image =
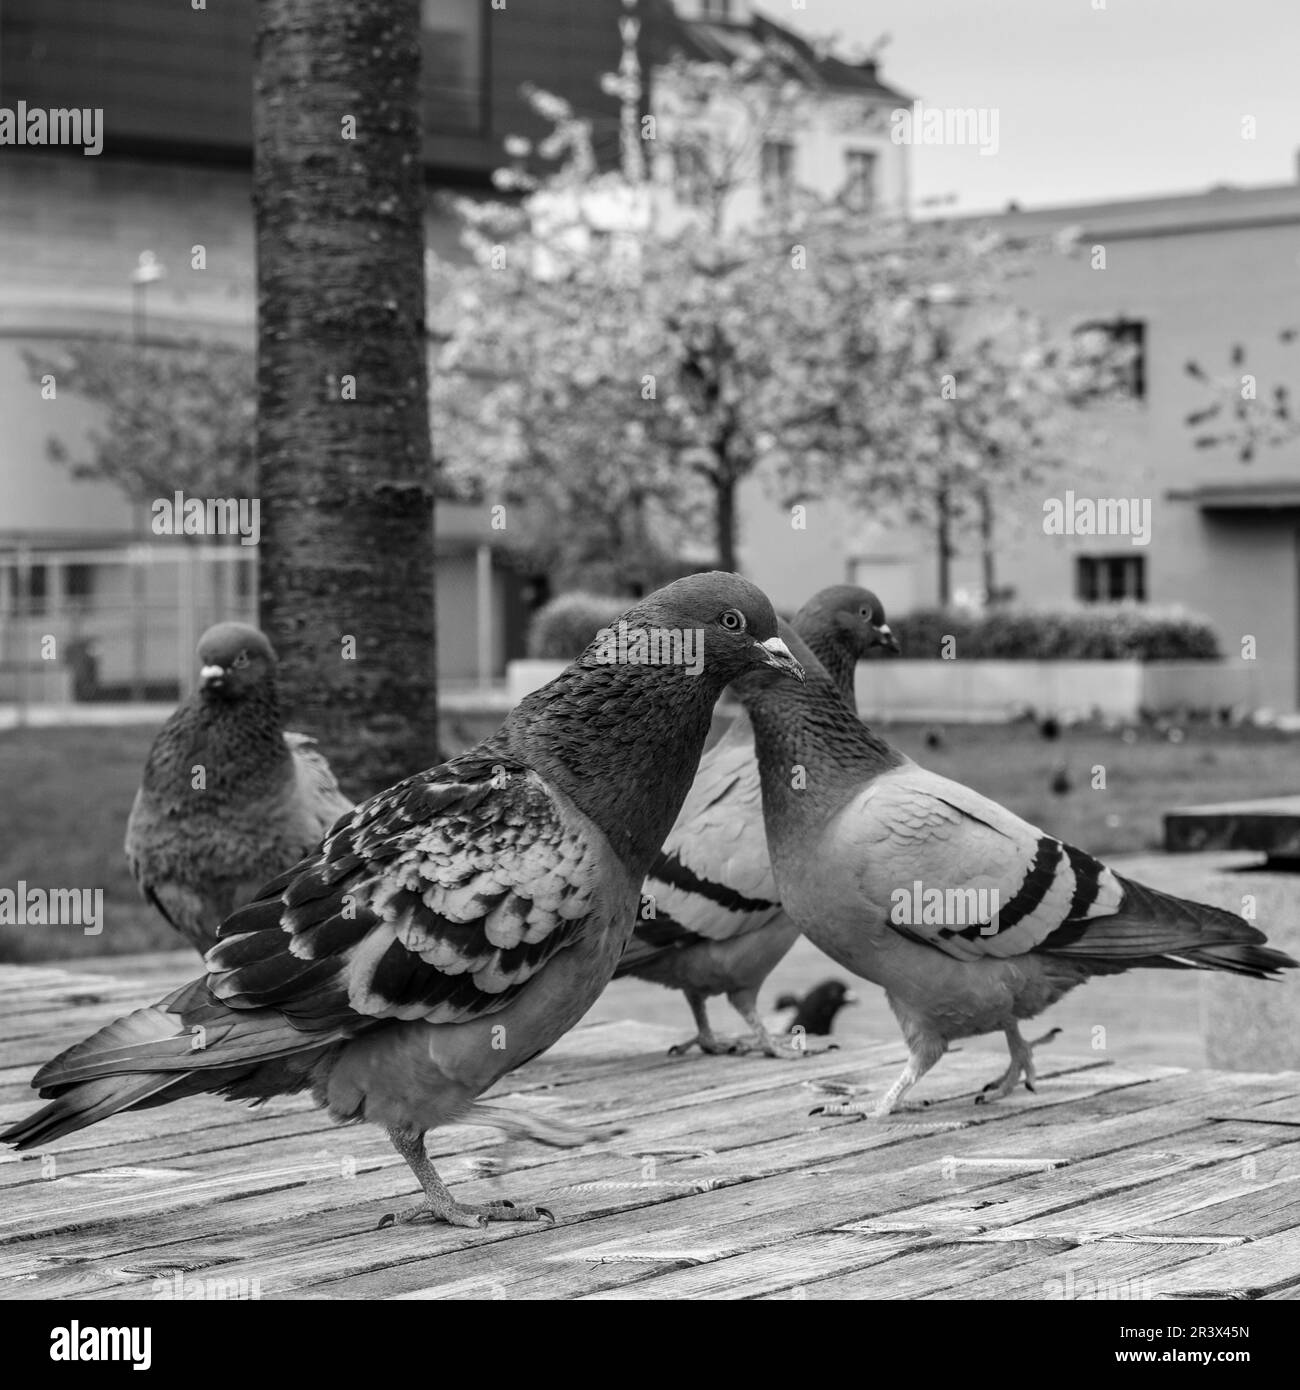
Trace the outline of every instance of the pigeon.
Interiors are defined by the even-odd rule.
[[[454,1200],[426,1155],[424,1133],[454,1120],[529,1130],[524,1116],[476,1100],[499,1078],[547,1049],[582,1017],[608,982],[630,932],[641,884],[690,787],[718,696],[728,682],[760,663],[798,680],[803,671],[778,636],[773,610],[764,593],[737,575],[710,573],[681,579],[640,601],[552,682],[518,703],[497,733],[445,763],[407,779],[366,800],[337,824],[319,848],[276,878],[223,922],[202,976],[78,1043],[41,1068],[32,1083],[50,1103],[0,1136],[23,1149],[41,1145],[123,1110],[152,1106],[206,1091],[251,1102],[308,1089],[334,1119],[382,1124],[423,1189],[424,1201],[379,1223],[431,1219],[465,1227],[550,1217],[544,1208],[499,1202],[471,1206]]]
[[[832,1032],[835,1018],[843,1008],[858,1003],[857,998],[841,980],[829,979],[809,990],[802,999],[792,994],[784,994],[775,1002],[778,1010],[789,1009],[795,1011],[786,1029],[789,1034],[799,1032],[813,1036],[829,1036]]]
[[[172,927],[203,955],[215,943],[218,924],[261,885],[291,866],[318,845],[340,816],[353,810],[353,803],[342,793],[325,758],[306,735],[283,731],[275,684],[276,656],[267,638],[254,627],[232,622],[209,627],[198,643],[199,688],[167,721],[152,745],[127,826],[125,854],[140,891]]]
[[[1062,760],[1054,764],[1049,780],[1049,787],[1053,794],[1061,796],[1068,795],[1073,789],[1073,784],[1069,771],[1068,763]]]
[[[1008,1096],[1021,1078],[1034,1090],[1033,1054],[1018,1027],[1090,977],[1142,967],[1217,970],[1266,979],[1298,962],[1265,944],[1264,933],[1229,911],[1169,895],[1125,878],[1091,856],[1047,834],[978,792],[918,766],[856,718],[795,632],[781,629],[807,672],[796,698],[751,674],[736,684],[754,726],[768,843],[781,902],[810,939],[840,965],[883,987],[909,1047],[909,1062],[872,1112],[887,1116],[955,1040],[1002,1030],[1009,1044],[1010,1066],[980,1094],[985,1101]]]
[[[796,941],[799,930],[781,909],[771,870],[763,826],[758,771],[749,719],[741,710],[721,740],[703,757],[692,790],[645,883],[639,920],[615,977],[631,975],[683,991],[696,1023],[696,1035],[670,1049],[670,1055],[683,1055],[695,1047],[708,1054],[760,1052],[773,1058],[805,1055],[771,1035],[757,1013],[757,996],[763,982]],[[816,594],[795,617],[794,625],[832,677],[839,697],[853,710],[856,660],[874,650],[899,651],[880,600],[867,589],[835,585]],[[710,1029],[706,1000],[722,992],[752,1030],[747,1039],[720,1038]]]

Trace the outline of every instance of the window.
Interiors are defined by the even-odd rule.
[[[1127,350],[1128,360],[1122,368],[1120,386],[1122,393],[1134,400],[1145,400],[1145,322],[1121,317],[1113,320],[1096,320],[1079,325],[1075,330],[1076,335],[1095,333],[1102,334],[1113,348]]]
[[[13,578],[13,613],[31,617],[44,615],[47,609],[48,587],[48,572],[45,563],[31,563],[25,571],[26,580],[24,584],[24,570],[16,568],[11,571]]]
[[[1125,600],[1144,602],[1147,596],[1145,566],[1145,556],[1122,555],[1118,556],[1077,556],[1076,584],[1077,596],[1082,602],[1115,602]]]
[[[484,129],[482,8],[479,0],[421,0],[423,116],[425,134],[479,133]]]
[[[760,176],[761,194],[764,205],[770,208],[778,208],[788,203],[793,184],[794,146],[789,141],[769,140],[762,145]]]
[[[92,565],[81,563],[70,563],[64,571],[65,597],[71,609],[84,612],[90,610],[95,588],[95,569]]]
[[[850,150],[845,152],[846,177],[842,197],[847,207],[856,212],[868,212],[874,207],[876,199],[876,182],[877,154],[872,151]]]

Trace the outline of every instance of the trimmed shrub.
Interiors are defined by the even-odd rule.
[[[945,638],[955,638],[955,655],[961,659],[1024,660],[1108,660],[1135,659],[1140,661],[1217,659],[1220,655],[1216,634],[1206,619],[1174,608],[1148,608],[1128,604],[1091,606],[1055,611],[994,610],[982,615],[963,611],[920,610],[890,622],[902,646],[904,659],[939,659],[943,654]]]
[[[634,598],[599,595],[581,591],[572,591],[555,597],[537,610],[533,617],[528,631],[527,650],[531,658],[569,661],[577,657],[594,638],[600,629],[609,625],[636,602]]]

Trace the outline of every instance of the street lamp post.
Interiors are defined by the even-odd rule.
[[[139,255],[136,265],[131,271],[132,299],[133,339],[138,345],[146,339],[146,293],[148,285],[166,277],[165,267],[152,250],[144,250]]]

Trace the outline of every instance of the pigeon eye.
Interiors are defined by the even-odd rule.
[[[232,664],[235,669],[243,669],[249,665],[249,658],[246,651],[241,651]]]
[[[741,632],[745,630],[746,622],[744,615],[736,609],[725,610],[720,616],[719,622],[723,629],[732,632]]]
[[[872,618],[872,612],[870,608],[864,606],[864,607],[860,609],[860,616],[869,620]]]

